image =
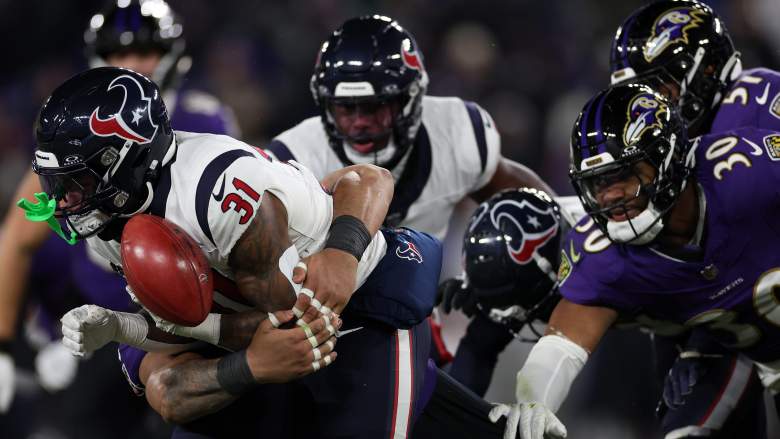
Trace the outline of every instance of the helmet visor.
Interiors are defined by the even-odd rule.
[[[92,170],[82,165],[72,169],[65,168],[51,169],[34,169],[39,176],[43,190],[53,199],[57,200],[57,207],[56,216],[78,215],[96,209],[101,201],[107,198],[108,192],[99,176]]]

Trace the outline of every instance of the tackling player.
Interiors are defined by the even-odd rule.
[[[332,363],[334,339],[323,340],[307,333],[315,320],[333,335],[335,314],[342,314],[348,329],[361,329],[339,344],[341,361],[298,382],[306,393],[292,400],[312,403],[318,418],[308,425],[322,435],[360,437],[405,436],[414,421],[430,343],[429,327],[424,321],[432,309],[441,261],[440,244],[433,237],[407,229],[379,229],[393,193],[393,181],[388,171],[372,165],[356,165],[331,174],[320,182],[302,164],[275,161],[260,151],[230,137],[172,131],[156,85],[128,69],[100,68],[77,75],[57,88],[42,109],[36,124],[37,147],[33,167],[48,193],[59,203],[55,213],[65,221],[72,236],[87,239],[91,249],[120,267],[119,237],[128,217],[145,212],[164,217],[180,226],[198,242],[213,269],[234,281],[243,299],[260,311],[299,310],[303,327],[292,330],[307,336],[273,349],[296,353],[299,342],[312,344],[301,355],[309,373]],[[219,410],[261,382],[278,381],[279,377],[265,376],[261,365],[267,353],[256,342],[264,330],[263,324],[249,343],[251,347],[215,359],[185,358],[194,378],[167,393],[164,379],[149,378],[160,400],[148,398],[162,412],[171,401],[187,420]],[[161,333],[142,316],[110,311],[92,305],[71,310],[63,318],[64,344],[76,354],[86,354],[113,340],[160,352]],[[162,375],[165,367],[182,362],[182,357],[149,355],[143,361],[159,361],[154,371]],[[292,282],[292,274],[301,254],[307,267],[302,286]]]
[[[339,168],[357,163],[372,163],[390,170],[395,178],[395,193],[384,225],[412,227],[444,240],[454,206],[467,197],[479,203],[503,188],[535,187],[552,193],[550,188],[530,169],[501,156],[500,135],[490,115],[477,104],[454,97],[434,97],[426,95],[429,80],[422,53],[412,34],[388,17],[372,14],[347,20],[323,43],[318,54],[310,84],[311,92],[321,114],[305,120],[277,136],[268,146],[268,151],[281,160],[295,160],[309,167],[319,179]],[[432,355],[440,365],[451,358],[434,326],[434,349]]]
[[[669,98],[678,101],[689,137],[721,132],[742,126],[780,130],[780,74],[770,69],[756,68],[743,71],[739,53],[734,46],[723,21],[708,5],[692,0],[675,1],[665,0],[647,5],[632,13],[618,29],[611,50],[611,84],[636,81],[651,84]],[[742,386],[727,384],[746,380],[740,374],[753,374],[752,367],[731,371],[735,356],[709,340],[694,333],[688,339],[655,337],[656,352],[676,355],[678,349],[668,344],[681,343],[681,352],[665,383],[664,405],[674,410],[662,410],[665,414],[662,420],[664,431],[672,438],[715,434],[731,414],[729,410],[711,410],[711,406],[723,406],[720,401],[739,398],[743,390]],[[760,410],[750,409],[735,413],[734,417],[756,416],[755,424],[764,424],[764,417]],[[673,360],[660,355],[658,370],[665,374]],[[763,401],[760,391],[753,389],[750,397]],[[721,395],[721,388],[733,389],[734,395]]]
[[[606,330],[621,315],[643,316],[646,323],[700,329],[727,348],[742,353],[758,364],[770,389],[777,384],[775,363],[780,357],[776,342],[777,302],[771,292],[776,284],[778,259],[773,249],[780,238],[772,220],[778,212],[778,196],[772,183],[780,177],[774,145],[780,140],[780,133],[748,127],[688,140],[678,109],[654,90],[638,84],[618,85],[599,93],[586,104],[573,129],[571,179],[589,216],[580,221],[564,240],[559,280],[562,298],[552,313],[545,335],[535,346],[517,377],[516,404],[497,406],[492,416],[508,415],[506,437],[514,437],[519,424],[523,439],[566,436],[566,430],[553,414],[565,398],[571,384]]]

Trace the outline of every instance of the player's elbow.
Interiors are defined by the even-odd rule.
[[[184,409],[187,405],[182,403],[177,388],[180,384],[175,372],[169,368],[163,368],[152,373],[149,378],[146,384],[146,393],[147,399],[153,408],[166,422],[176,424],[182,424],[190,422],[199,417],[192,413],[187,413]]]

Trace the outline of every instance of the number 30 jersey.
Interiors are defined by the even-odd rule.
[[[273,160],[251,146],[227,136],[176,131],[178,146],[174,161],[165,167],[156,185],[149,213],[168,219],[181,227],[200,245],[212,267],[228,278],[233,279],[233,274],[228,265],[230,252],[252,222],[266,191],[277,197],[286,209],[289,236],[299,255],[305,257],[321,249],[327,237],[333,214],[332,198],[308,169],[294,162],[284,163]],[[358,265],[358,287],[362,284],[385,253],[386,243],[382,234],[377,232]],[[93,236],[87,242],[97,253],[121,267],[118,241],[107,242]]]
[[[727,347],[741,351],[754,360],[780,370],[780,298],[775,293],[780,287],[780,139],[780,133],[743,127],[739,130],[700,137],[692,146],[695,160],[694,179],[699,195],[699,209],[704,216],[701,246],[681,249],[674,253],[666,252],[657,245],[636,246],[615,244],[605,237],[590,217],[585,217],[570,231],[562,245],[562,259],[559,275],[562,296],[574,303],[613,308],[640,321],[668,322],[679,327],[702,327]]]

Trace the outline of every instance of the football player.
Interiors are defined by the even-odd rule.
[[[629,16],[618,29],[611,50],[611,84],[639,81],[651,84],[669,98],[679,102],[689,137],[726,131],[743,126],[780,130],[780,73],[764,68],[742,70],[740,53],[736,51],[723,21],[710,7],[697,1],[687,0],[677,1],[665,0],[646,5]],[[681,351],[666,381],[662,408],[675,410],[661,410],[663,429],[671,437],[711,435],[731,416],[744,418],[748,413],[731,415],[730,410],[711,410],[711,406],[723,407],[728,400],[738,398],[745,388],[727,383],[746,380],[739,373],[754,374],[752,369],[731,372],[734,356],[708,339],[694,333],[688,339],[655,337],[656,352],[674,356]],[[660,355],[659,370],[665,373],[674,360]],[[764,419],[762,410],[746,410],[757,416],[756,423],[763,424]],[[763,399],[757,386],[752,386],[750,398]],[[730,389],[735,395],[721,395],[720,388]],[[681,347],[670,346],[679,343]]]
[[[464,275],[445,281],[440,288],[444,312],[459,308],[473,319],[459,345],[449,370],[450,375],[480,396],[486,393],[499,355],[514,337],[522,338],[520,333],[526,325],[534,332],[534,320],[546,322],[559,297],[554,289],[560,256],[560,243],[573,221],[569,212],[565,212],[544,192],[529,188],[504,190],[480,205],[472,215],[463,240],[463,253]]]
[[[50,237],[45,226],[26,222],[18,209],[10,209],[2,227],[3,238],[0,242],[0,283],[3,287],[0,291],[0,413],[9,409],[14,393],[14,367],[10,349],[17,327],[17,320],[29,279],[34,278],[34,287],[42,302],[41,319],[49,326],[55,338],[59,338],[57,319],[75,303],[96,303],[108,308],[127,311],[135,307],[128,301],[122,281],[107,267],[96,265],[82,242],[72,247],[58,239]],[[129,68],[155,80],[160,85],[175,127],[182,130],[237,135],[237,129],[229,110],[213,97],[200,91],[178,87],[191,62],[186,54],[182,22],[163,0],[129,1],[111,0],[104,10],[92,17],[84,36],[87,57],[91,65],[111,65]],[[64,389],[75,377],[75,363],[70,355],[63,356],[61,346],[58,341],[45,347],[37,363],[41,382],[50,391]],[[40,191],[38,177],[31,171],[17,189],[17,199]],[[93,373],[91,382],[98,380]],[[115,361],[107,355],[107,362]],[[63,251],[70,257],[62,258]]]
[[[264,374],[269,348],[295,357],[301,343],[311,343],[296,359],[307,364],[307,373],[331,366],[299,381],[303,394],[293,400],[312,403],[317,417],[296,426],[312,428],[322,437],[404,437],[412,426],[429,350],[430,334],[426,319],[433,306],[441,261],[441,247],[434,237],[408,229],[379,229],[393,194],[393,178],[387,170],[371,165],[355,165],[327,175],[321,182],[299,163],[275,161],[259,150],[226,136],[172,131],[157,85],[133,71],[100,67],[75,76],[57,88],[42,109],[35,128],[37,145],[33,167],[48,194],[58,203],[54,214],[67,224],[66,232],[54,225],[55,230],[74,239],[85,239],[97,253],[121,268],[119,236],[128,218],[141,213],[156,214],[177,224],[198,242],[213,269],[234,281],[242,297],[260,312],[292,309],[299,319],[298,338],[287,343],[260,343],[271,324],[262,325],[244,344],[250,347],[213,359],[149,353],[143,362],[158,362],[147,381],[153,383],[150,403],[164,414],[174,408],[179,420],[189,420],[225,407],[261,382],[277,382],[302,373],[298,368],[281,377]],[[63,343],[76,355],[85,355],[114,340],[143,349],[158,351],[164,339],[158,328],[141,315],[117,312],[90,305],[70,310],[63,318]],[[347,331],[360,330],[339,343],[340,362],[333,364],[335,339],[316,337],[325,327],[331,336],[340,313]],[[166,375],[166,367],[185,361],[189,374]],[[299,265],[303,285],[293,282],[293,269]],[[270,323],[285,323],[277,316]]]
[[[766,388],[777,386],[776,363],[780,354],[775,342],[777,302],[771,292],[776,285],[778,259],[773,248],[780,238],[772,220],[778,212],[778,199],[772,183],[780,178],[774,148],[780,133],[748,127],[688,140],[678,108],[653,89],[639,84],[616,85],[595,95],[585,106],[574,126],[571,143],[572,160],[570,177],[588,215],[577,223],[564,240],[559,280],[562,299],[554,309],[545,332],[517,376],[516,403],[497,406],[492,417],[508,415],[506,437],[514,437],[519,425],[522,438],[565,437],[567,431],[554,414],[565,398],[572,383],[605,332],[620,315],[630,315],[646,323],[681,330],[697,327],[728,349],[737,351],[756,363],[764,376]],[[749,368],[751,364],[736,360],[731,368]]]
[[[480,203],[496,192],[504,188],[533,187],[552,193],[550,188],[530,169],[501,156],[499,133],[490,115],[477,104],[454,97],[434,97],[426,95],[429,80],[422,53],[412,34],[389,17],[372,15],[346,20],[321,46],[310,82],[310,90],[321,115],[305,120],[277,136],[268,146],[268,151],[280,160],[295,160],[309,167],[318,178],[344,166],[360,163],[372,163],[390,170],[396,181],[395,193],[385,222],[387,226],[406,226],[429,233],[444,240],[455,204],[468,197]],[[451,358],[437,330],[433,330],[436,349],[431,352],[440,365]]]

